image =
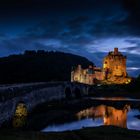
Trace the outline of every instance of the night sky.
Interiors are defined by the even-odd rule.
[[[128,73],[132,76],[137,76],[140,72],[140,5],[140,0],[8,0],[1,0],[0,3],[0,57],[6,56],[11,54],[15,54],[22,53],[26,50],[56,50],[75,54],[87,57],[90,60],[94,62],[96,66],[101,66],[103,57],[108,53],[106,52],[113,50],[114,47],[118,47],[121,52],[126,55],[128,59],[127,61]]]

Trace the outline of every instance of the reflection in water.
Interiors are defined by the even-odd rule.
[[[70,130],[74,130],[81,129],[84,127],[93,127],[104,125],[113,125],[125,128],[127,127],[129,129],[140,130],[140,120],[135,116],[140,115],[140,111],[137,109],[132,108],[131,110],[129,105],[125,105],[122,109],[117,109],[113,107],[104,105],[99,105],[101,106],[93,107],[89,108],[79,112],[76,115],[78,120],[77,120],[70,122],[64,121],[63,123],[59,124],[56,123],[50,124],[45,128],[41,131],[46,132],[51,132],[53,131],[58,132]]]
[[[104,125],[111,125],[118,126],[124,128],[128,127],[127,126],[127,113],[130,109],[130,106],[129,105],[125,105],[123,109],[116,109],[116,108],[104,105],[99,105],[101,106],[93,107],[92,107],[88,109],[81,111],[76,114],[79,120],[83,118],[94,118],[92,119],[98,118],[102,118],[103,120]]]
[[[140,101],[140,99],[135,99],[122,97],[93,97],[89,99],[95,100],[99,100],[100,102],[100,100],[107,101]]]
[[[20,103],[17,105],[15,113],[13,119],[13,127],[17,128],[22,127],[26,124],[27,114],[27,108],[25,104],[21,102],[22,103]]]
[[[66,123],[58,125],[55,124],[47,126],[46,128],[41,131],[46,132],[52,132],[53,131],[58,132],[62,132],[68,130],[75,130],[80,129],[84,127],[90,127],[103,125],[101,124],[103,123],[101,119],[97,119],[97,120],[93,122],[93,120],[91,119],[82,119],[84,120],[74,121],[70,123]]]

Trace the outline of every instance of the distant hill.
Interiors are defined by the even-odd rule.
[[[25,53],[24,54],[16,55],[11,55],[7,57],[0,58],[0,83],[15,83],[30,82],[57,81],[65,81],[70,80],[71,67],[79,65],[80,64],[84,67],[88,67],[88,65],[95,65],[87,59],[83,57],[67,53],[59,52],[48,52],[41,50],[37,51],[25,51]]]

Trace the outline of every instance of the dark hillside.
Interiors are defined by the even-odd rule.
[[[87,59],[83,57],[67,53],[59,52],[55,52],[37,51],[25,51],[25,53],[23,54],[17,55],[13,55],[6,57],[0,58],[0,83],[17,83],[28,82],[57,81],[65,81],[70,80],[70,74],[72,66],[76,66],[80,63],[83,67],[87,67],[88,65],[92,65],[94,64]]]

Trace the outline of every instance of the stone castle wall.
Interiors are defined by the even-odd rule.
[[[102,69],[100,68],[89,66],[90,67],[86,69],[82,69],[81,65],[79,65],[76,69],[71,72],[71,82],[78,82],[92,85],[93,84],[99,83],[114,84],[118,84],[129,83],[131,80],[131,78],[128,78],[126,70],[126,56],[122,55],[118,50],[118,48],[114,48],[114,51],[108,53],[108,54],[103,60],[103,67]]]
[[[71,72],[71,82],[75,82],[73,81],[83,83],[91,85],[95,83],[97,81],[99,81],[103,80],[103,72],[102,72],[100,68],[100,70],[98,69],[97,71],[96,67],[90,66],[88,66],[90,67],[86,69],[82,69],[81,66],[80,64],[75,70]]]
[[[114,50],[114,52],[109,52],[109,54],[104,58],[103,63],[103,70],[106,72],[108,72],[108,76],[112,77],[113,75],[113,77],[116,76],[121,77],[125,77],[127,76],[126,67],[126,56],[124,56],[119,52],[118,51],[116,47]]]

